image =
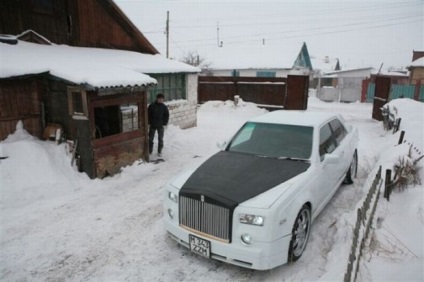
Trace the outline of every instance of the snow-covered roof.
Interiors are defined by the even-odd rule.
[[[291,69],[300,51],[302,46],[301,44],[293,45],[285,45],[285,46],[261,44],[240,46],[238,45],[233,45],[225,46],[225,43],[223,47],[215,47],[207,49],[201,56],[205,57],[205,61],[210,62],[210,69],[272,69]]]
[[[312,126],[312,127],[320,125],[331,118],[336,116],[336,114],[328,112],[299,111],[289,111],[280,110],[276,111],[271,112],[252,119],[249,121],[256,122],[273,123],[293,125],[308,126]]]
[[[336,58],[325,57],[323,58],[313,57],[312,55],[311,60],[312,66],[314,70],[319,70],[323,72],[326,72],[335,71],[336,69],[337,64],[339,60]]]
[[[424,67],[424,57],[423,57],[421,58],[420,58],[412,62],[409,66],[410,67]]]
[[[146,74],[167,73],[181,73],[179,72],[192,73],[199,72],[199,69],[183,63],[167,59],[158,54],[154,55],[140,53],[129,51],[95,48],[73,47],[65,45],[42,45],[21,41],[15,45],[0,43],[0,53],[1,57],[0,72],[0,78],[6,78],[18,76],[48,72],[52,75],[77,84],[89,85],[96,88],[138,86],[156,83],[155,79]]]
[[[348,69],[336,71],[326,72],[326,74],[322,77],[362,77],[366,76],[366,77],[370,76],[374,69],[371,67],[365,67],[367,68]]]
[[[393,76],[405,77],[409,77],[409,72],[393,71],[381,70],[373,69],[371,73],[371,74],[376,75]]]

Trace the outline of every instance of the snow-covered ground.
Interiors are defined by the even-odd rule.
[[[382,124],[371,119],[372,104],[323,103],[312,96],[309,100],[309,108],[314,110],[340,112],[349,123],[357,127],[360,133],[358,178],[354,185],[342,185],[333,199],[316,220],[312,228],[310,240],[302,257],[298,262],[268,271],[254,271],[202,258],[179,246],[166,236],[162,220],[163,187],[167,180],[177,173],[197,164],[218,151],[215,143],[227,139],[248,119],[266,112],[250,103],[241,103],[236,109],[232,102],[208,102],[198,109],[198,127],[184,130],[171,126],[166,130],[164,156],[167,161],[157,164],[138,162],[124,168],[120,174],[100,180],[91,180],[71,167],[66,145],[58,145],[33,138],[20,128],[0,144],[0,156],[9,156],[0,162],[0,272],[0,281],[81,281],[218,281],[257,281],[342,280],[347,264],[356,212],[379,165],[390,169],[400,154],[407,152],[407,143],[396,147],[399,135],[384,131]],[[380,198],[376,214],[380,222],[374,226],[371,244],[364,252],[358,279],[363,281],[380,280],[423,280],[423,254],[424,222],[423,185],[411,186],[403,192],[394,192],[389,202]],[[423,153],[423,104],[405,99],[393,101],[402,119],[401,130],[406,130],[405,138],[416,145]]]

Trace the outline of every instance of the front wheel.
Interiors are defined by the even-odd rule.
[[[356,178],[357,174],[358,160],[358,154],[356,149],[355,151],[352,160],[352,161],[348,170],[345,178],[344,183],[348,184],[352,184],[353,182],[353,178]]]
[[[309,206],[305,204],[301,209],[295,221],[292,232],[292,237],[290,242],[289,251],[289,261],[294,262],[298,260],[301,256],[306,246],[309,236],[311,224],[311,214]]]

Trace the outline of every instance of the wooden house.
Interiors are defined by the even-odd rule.
[[[408,69],[410,73],[409,78],[410,83],[416,85],[424,85],[424,51],[413,51],[413,57],[412,61],[407,68]]]
[[[54,133],[61,127],[62,138],[73,141],[79,160],[79,168],[93,178],[101,177],[118,172],[122,166],[130,164],[139,159],[148,160],[147,123],[146,111],[149,98],[162,88],[170,89],[171,78],[179,77],[179,91],[173,91],[174,96],[197,97],[197,93],[188,95],[188,90],[193,91],[193,84],[197,84],[197,68],[164,58],[133,25],[111,0],[72,1],[62,0],[26,1],[17,0],[15,1],[0,1],[0,34],[9,34],[0,36],[0,52],[2,59],[0,66],[0,140],[4,140],[10,133],[14,132],[17,123],[21,120],[29,133],[40,138],[51,136],[49,130]],[[195,110],[189,108],[196,102],[185,99],[184,112],[194,111],[190,117],[194,121],[184,122],[182,127],[195,124]],[[179,109],[180,104],[170,106],[174,112]]]

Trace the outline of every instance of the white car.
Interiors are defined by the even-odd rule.
[[[274,111],[250,120],[242,127],[230,141],[222,146],[222,150],[205,161],[197,168],[183,173],[173,178],[166,186],[166,198],[164,202],[165,216],[165,225],[168,235],[182,245],[200,255],[251,269],[266,270],[299,259],[306,247],[312,223],[319,213],[330,200],[343,181],[351,183],[356,174],[358,133],[356,129],[346,124],[342,116],[331,113],[319,113],[307,111]]]

